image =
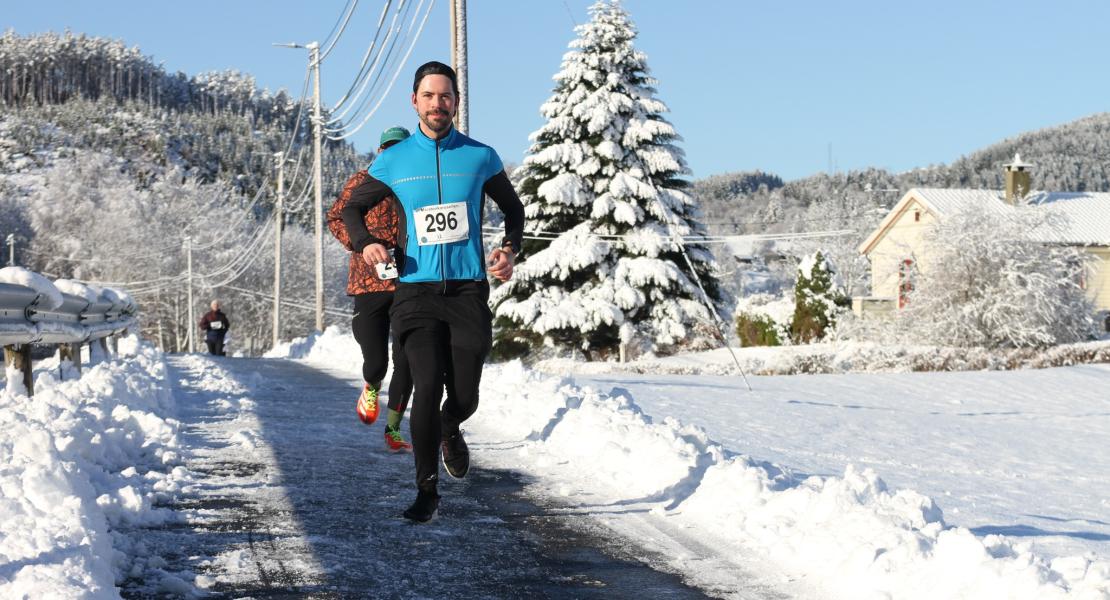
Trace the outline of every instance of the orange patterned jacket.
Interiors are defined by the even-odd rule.
[[[351,252],[352,248],[347,230],[342,221],[341,212],[349,200],[353,190],[369,176],[365,169],[357,172],[348,179],[341,192],[325,215],[329,231],[350,253],[347,290],[348,296],[372,292],[395,291],[394,280],[380,280],[372,266],[366,264],[359,253]],[[365,223],[367,228],[374,237],[388,242],[390,248],[396,247],[397,241],[398,218],[394,202],[387,200],[378,204],[365,215]]]

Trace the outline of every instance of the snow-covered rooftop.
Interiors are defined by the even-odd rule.
[[[1031,232],[1031,237],[1042,242],[1051,243],[1110,246],[1110,193],[1098,192],[1039,192],[1031,192],[1024,200],[1025,204],[1051,211],[1065,217],[1062,224],[1053,228]],[[861,252],[868,252],[909,203],[916,200],[939,217],[967,210],[982,210],[1002,214],[1012,211],[1014,207],[1005,201],[1003,192],[994,190],[951,189],[940,188],[913,188],[907,192],[882,223],[860,246]]]

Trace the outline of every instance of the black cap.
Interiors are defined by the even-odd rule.
[[[417,70],[414,78],[413,91],[415,94],[421,81],[425,76],[432,75],[442,75],[448,77],[452,84],[453,90],[457,96],[459,92],[456,73],[451,67],[443,63],[436,61],[430,61],[420,66]]]

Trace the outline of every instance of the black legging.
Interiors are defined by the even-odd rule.
[[[221,335],[220,337],[206,338],[206,344],[210,354],[220,356],[225,356],[226,354],[224,350],[224,339]]]
[[[393,332],[399,338],[415,384],[410,422],[418,489],[434,490],[438,479],[439,447],[442,436],[458,432],[459,425],[473,414],[478,406],[482,366],[490,351],[492,339],[492,314],[488,306],[489,286],[485,280],[467,281],[448,280],[428,283],[398,283],[391,313]]]
[[[354,336],[362,351],[363,359],[363,378],[366,383],[377,384],[383,380],[388,366],[388,356],[387,352],[390,325],[389,310],[393,300],[394,292],[372,292],[354,296],[354,308],[355,314],[352,320],[352,328]],[[403,413],[407,407],[408,399],[413,387],[413,380],[404,354],[394,339],[393,350],[394,367],[388,390],[388,409]]]
[[[416,466],[416,480],[418,488],[434,488],[438,479],[439,445],[443,433],[457,431],[460,424],[472,415],[478,407],[478,391],[485,354],[479,347],[452,345],[449,327],[443,322],[412,329],[402,334],[403,351],[411,368],[415,384],[410,422],[410,429]],[[440,403],[446,388],[446,399],[441,408]]]

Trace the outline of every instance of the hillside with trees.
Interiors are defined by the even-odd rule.
[[[59,277],[128,284],[143,307],[145,335],[177,350],[189,325],[184,299],[185,237],[193,237],[196,310],[217,295],[239,320],[239,349],[270,339],[269,301],[256,293],[273,291],[273,207],[276,200],[275,153],[286,152],[285,182],[287,211],[284,243],[285,297],[304,302],[312,296],[311,205],[311,149],[310,108],[300,95],[259,89],[251,75],[232,71],[197,74],[171,73],[135,48],[118,41],[70,33],[21,36],[9,31],[0,37],[0,233],[16,235],[16,264]],[[350,174],[369,161],[348,144],[325,140],[322,159],[325,203],[330,202]],[[325,240],[328,306],[344,306],[345,257],[338,245]],[[285,327],[299,333],[311,328],[311,310],[287,309]]]
[[[806,212],[823,202],[857,205],[864,212],[874,207],[890,207],[909,189],[915,187],[1000,189],[1004,186],[1002,166],[1019,153],[1025,161],[1033,163],[1032,188],[1054,191],[1110,191],[1110,167],[1104,158],[1110,154],[1110,113],[1101,113],[1058,126],[1020,134],[960,158],[949,165],[933,165],[901,173],[872,168],[828,174],[824,173],[785,183],[776,175],[760,172],[741,172],[712,176],[694,182],[694,193],[707,217],[706,224],[714,234],[813,230],[825,223],[811,222]]]
[[[706,217],[707,230],[716,235],[853,230],[851,235],[779,245],[778,249],[797,258],[821,249],[842,275],[849,292],[864,292],[867,288],[867,268],[855,249],[905,192],[914,187],[1002,189],[1004,185],[1002,166],[1020,152],[1023,160],[1033,163],[1032,188],[1056,191],[1110,191],[1110,167],[1104,158],[1110,154],[1110,113],[1101,113],[1059,126],[1020,134],[960,158],[949,165],[933,165],[897,174],[876,168],[815,175],[785,183],[775,175],[757,171],[715,175],[694,182],[693,193]],[[725,278],[725,285],[738,296],[744,293],[743,273],[734,270],[733,276]],[[726,266],[734,263],[726,246],[715,246],[719,263]],[[793,269],[779,269],[773,276],[789,278]],[[792,287],[792,281],[785,280],[782,287]]]

